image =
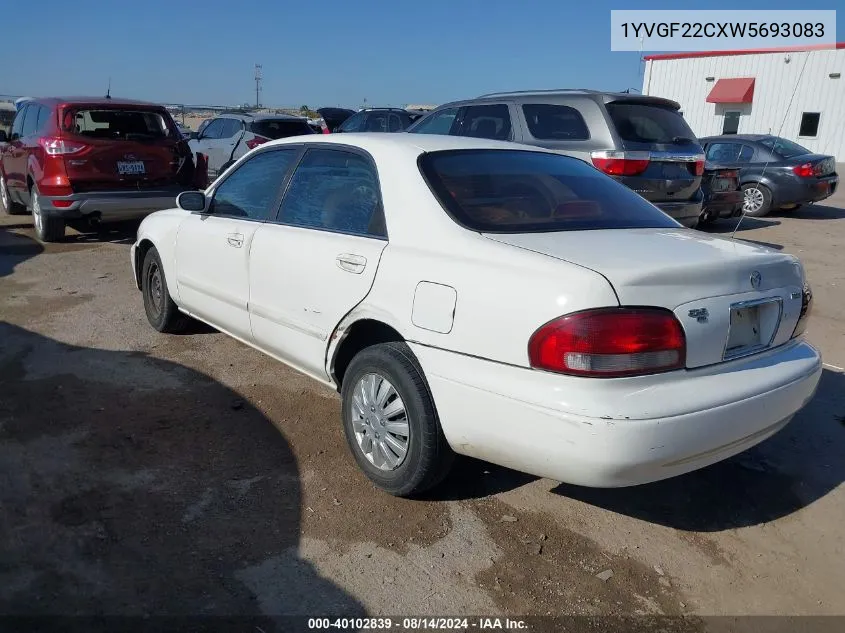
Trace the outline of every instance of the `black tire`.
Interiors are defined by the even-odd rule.
[[[794,205],[789,205],[783,206],[778,209],[781,211],[788,212],[792,212],[796,211],[800,209],[805,205],[801,204],[792,204]]]
[[[358,465],[371,481],[390,494],[401,497],[414,496],[432,488],[441,482],[447,475],[454,459],[454,454],[443,435],[436,409],[426,380],[420,365],[409,347],[404,342],[389,342],[365,348],[354,357],[344,375],[341,391],[343,407],[343,425],[348,445]],[[353,425],[353,393],[359,381],[365,376],[376,372],[389,381],[404,402],[408,425],[407,452],[402,462],[393,470],[381,470],[368,459],[358,441]]]
[[[30,189],[30,206],[33,218],[33,223],[37,239],[42,242],[57,242],[62,240],[65,235],[65,219],[45,214],[41,211],[40,200],[40,195],[35,185]]]
[[[26,213],[26,207],[13,201],[7,187],[5,178],[1,172],[0,175],[0,207],[5,214],[12,215],[20,215]]]
[[[141,270],[141,287],[145,311],[149,322],[156,331],[167,333],[178,333],[184,331],[190,323],[190,317],[180,312],[169,293],[160,257],[155,247],[151,247],[146,253]]]
[[[747,197],[749,194],[745,192],[752,190],[759,191],[762,197],[762,201],[759,207],[751,208],[747,203],[744,203],[744,215],[751,217],[762,217],[766,215],[770,212],[772,203],[772,196],[771,192],[766,186],[759,183],[746,183],[741,186],[741,189]]]

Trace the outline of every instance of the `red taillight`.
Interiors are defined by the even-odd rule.
[[[812,177],[816,176],[814,165],[808,162],[794,167],[792,169],[794,173],[798,176],[803,178]]]
[[[543,326],[532,335],[528,348],[530,364],[533,368],[579,376],[600,377],[616,377],[640,375],[684,368],[686,345],[682,327],[672,312],[657,308],[609,308],[579,312],[556,319]]]
[[[639,174],[647,169],[650,161],[650,156],[648,152],[601,151],[591,153],[591,158],[593,165],[601,171],[609,175],[616,176],[630,176]]]
[[[259,136],[255,136],[254,138],[247,141],[246,142],[247,147],[251,150],[266,142],[270,140],[270,139],[263,137]]]
[[[76,141],[72,141],[54,137],[43,137],[39,139],[39,143],[48,155],[65,155],[78,153],[86,149],[89,145]]]
[[[705,161],[703,160],[696,160],[695,165],[694,172],[696,176],[700,176],[703,175],[705,166]]]

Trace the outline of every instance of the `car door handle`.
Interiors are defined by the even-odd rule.
[[[228,244],[233,247],[237,248],[241,248],[243,244],[243,235],[239,233],[230,233],[227,237]]]
[[[344,253],[338,255],[336,258],[336,262],[339,268],[347,272],[358,274],[362,273],[366,266],[367,261],[365,257],[353,254]]]

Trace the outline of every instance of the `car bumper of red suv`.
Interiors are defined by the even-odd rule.
[[[42,211],[49,216],[73,219],[97,217],[102,222],[139,219],[156,211],[176,207],[175,197],[187,188],[168,188],[143,191],[115,191],[78,193],[65,196],[41,196],[40,201]]]

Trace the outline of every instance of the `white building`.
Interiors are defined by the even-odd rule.
[[[741,50],[648,55],[645,59],[643,94],[665,97],[680,102],[684,116],[697,136],[701,137],[728,133],[755,133],[779,135],[794,141],[815,152],[837,156],[837,161],[845,161],[845,42],[831,47]]]

